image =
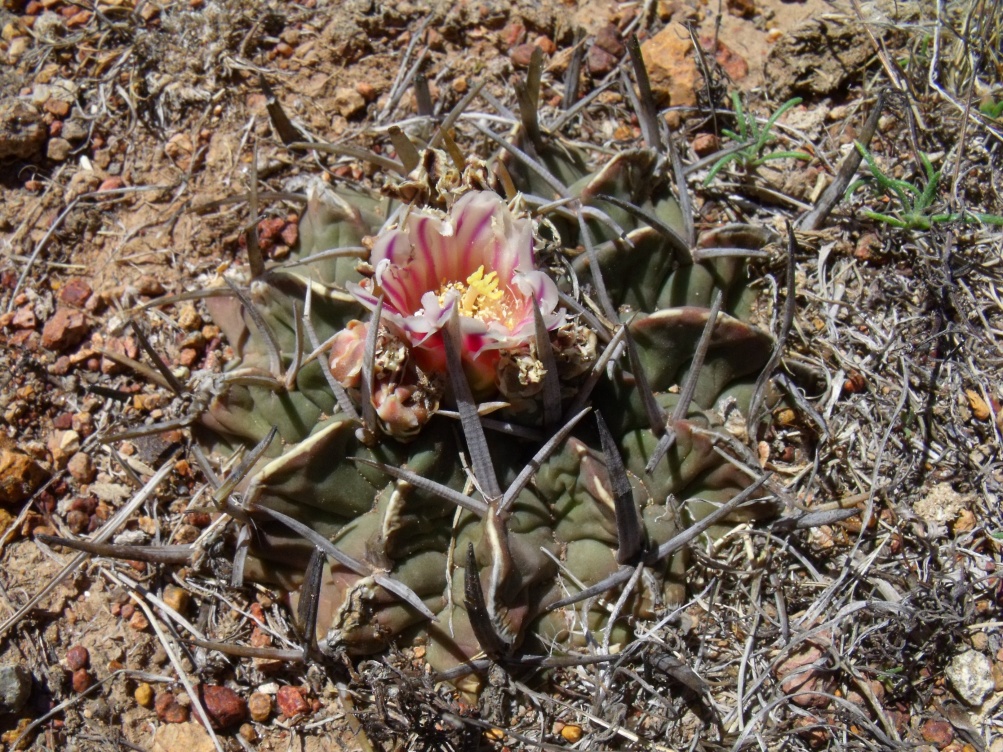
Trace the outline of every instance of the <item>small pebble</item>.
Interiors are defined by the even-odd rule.
[[[259,739],[257,732],[252,725],[248,723],[245,723],[240,726],[239,732],[240,736],[246,741],[253,744]]]
[[[162,722],[167,723],[184,723],[188,721],[190,715],[189,708],[179,704],[174,694],[169,692],[164,692],[156,696],[155,704],[155,708],[158,719]]]
[[[65,658],[67,668],[71,671],[76,671],[83,668],[86,668],[89,662],[89,653],[87,649],[82,646],[72,646],[67,650]]]
[[[12,714],[20,712],[26,703],[30,695],[32,686],[32,674],[22,665],[5,665],[0,667],[0,714]]]
[[[299,688],[291,686],[283,686],[278,691],[276,698],[277,705],[280,711],[286,718],[290,718],[308,713],[311,705],[307,702]]]
[[[561,735],[564,740],[570,743],[575,743],[579,741],[583,734],[582,729],[580,726],[568,724],[564,726],[561,731]]]
[[[272,698],[268,695],[261,692],[255,692],[248,698],[248,707],[252,720],[259,722],[263,722],[267,721],[271,714],[273,705]]]
[[[144,631],[149,625],[149,621],[142,612],[137,610],[132,615],[129,620],[129,624],[131,628],[137,631]]]
[[[77,452],[70,457],[67,466],[67,470],[74,479],[82,483],[89,483],[93,481],[96,475],[96,470],[92,461],[89,455],[83,452]]]
[[[164,603],[182,615],[187,611],[190,604],[191,598],[190,594],[183,588],[176,585],[168,585],[164,590],[163,599]]]
[[[227,687],[212,685],[203,685],[201,691],[203,703],[211,725],[216,731],[228,728],[246,719],[248,708],[247,703],[235,692]]]
[[[134,693],[134,698],[138,705],[145,708],[149,708],[153,706],[154,697],[154,693],[151,685],[145,682],[138,685]]]
[[[86,669],[82,668],[73,672],[72,677],[72,687],[75,692],[80,693],[85,692],[93,683],[93,678]]]

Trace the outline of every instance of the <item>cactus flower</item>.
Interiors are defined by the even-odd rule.
[[[400,227],[377,236],[370,259],[376,275],[361,285],[350,285],[351,292],[372,310],[381,294],[384,298],[383,316],[407,335],[420,368],[427,372],[440,373],[446,371],[442,329],[455,309],[459,315],[464,365],[476,394],[492,388],[501,350],[522,350],[535,340],[534,301],[539,308],[548,331],[557,328],[565,319],[563,310],[557,310],[558,294],[555,283],[534,265],[532,224],[528,218],[517,218],[497,194],[487,191],[471,191],[458,198],[447,215],[431,209],[411,210]]]

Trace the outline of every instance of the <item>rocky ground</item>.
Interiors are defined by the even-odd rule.
[[[1003,214],[1003,66],[999,2],[911,3],[754,0],[647,2],[418,2],[381,10],[366,2],[224,0],[178,4],[128,0],[4,0],[0,13],[0,486],[0,730],[7,749],[233,749],[723,748],[1003,750],[1003,669],[1001,555],[1000,227],[959,218],[960,213]],[[335,666],[306,667],[230,657],[180,643],[167,611],[254,644],[279,646],[291,632],[277,594],[259,586],[232,592],[205,570],[74,555],[37,540],[39,533],[73,538],[96,532],[120,544],[191,543],[214,525],[182,430],[123,442],[101,441],[124,425],[170,418],[173,408],[131,319],[174,368],[206,368],[225,359],[227,344],[196,301],[137,309],[154,298],[198,289],[221,266],[245,262],[246,195],[254,158],[260,191],[301,191],[304,176],[322,171],[332,180],[372,178],[371,168],[347,158],[294,156],[275,138],[263,79],[298,127],[320,140],[381,147],[389,124],[415,115],[417,100],[400,73],[423,54],[436,113],[448,112],[477,82],[503,102],[537,46],[545,55],[544,99],[556,108],[576,45],[582,50],[581,98],[625,66],[625,38],[638,33],[658,101],[684,147],[702,227],[747,216],[781,230],[818,203],[885,92],[870,150],[883,173],[920,189],[860,187],[818,225],[799,224],[795,310],[781,372],[796,400],[756,450],[793,499],[810,509],[860,508],[851,520],[793,532],[743,526],[696,557],[688,607],[657,638],[663,653],[702,678],[707,695],[695,696],[665,664],[632,667],[614,676],[569,669],[544,688],[499,680],[475,707],[420,678],[421,650]],[[792,98],[764,152],[799,151],[811,159],[729,160],[723,128],[737,129],[732,92],[760,122]],[[579,138],[616,149],[637,144],[641,132],[616,99],[600,93],[576,127]],[[280,260],[296,240],[296,204],[264,201],[258,231],[267,256]],[[764,292],[781,306],[788,292],[781,261],[762,265]],[[919,206],[929,176],[920,154],[943,176]]]

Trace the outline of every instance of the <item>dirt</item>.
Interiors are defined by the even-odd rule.
[[[140,342],[126,323],[141,303],[199,288],[219,266],[243,262],[246,205],[228,200],[247,192],[255,152],[258,179],[272,190],[301,190],[310,161],[292,157],[273,135],[262,75],[296,126],[324,141],[379,144],[378,128],[415,113],[412,91],[392,107],[389,96],[408,45],[427,51],[432,97],[447,112],[478,79],[497,97],[508,97],[519,45],[546,47],[549,74],[563,73],[579,28],[591,39],[634,21],[637,3],[495,2],[373,4],[234,0],[177,4],[6,0],[0,12],[0,192],[0,405],[2,409],[3,567],[0,576],[0,664],[24,665],[34,676],[28,705],[0,717],[5,745],[38,720],[22,742],[34,749],[213,749],[213,739],[196,720],[167,724],[142,697],[142,685],[189,700],[178,671],[201,684],[230,686],[241,696],[299,686],[310,709],[305,718],[270,717],[219,731],[223,749],[325,749],[462,740],[465,749],[535,746],[524,741],[539,724],[528,700],[513,700],[499,684],[476,710],[442,688],[404,686],[395,672],[421,663],[416,654],[321,669],[240,659],[176,642],[178,666],[130,592],[132,582],[154,594],[177,582],[197,594],[181,615],[221,633],[244,636],[266,623],[273,633],[289,634],[280,595],[261,587],[223,591],[207,573],[91,557],[23,616],[13,617],[73,556],[38,542],[38,534],[84,535],[99,528],[167,461],[171,472],[116,533],[117,543],[191,542],[213,522],[196,493],[201,480],[184,451],[182,432],[108,446],[97,437],[126,424],[170,419],[178,408],[121,357],[143,360]],[[913,653],[874,648],[888,663],[848,671],[839,651],[870,638],[846,625],[841,648],[813,599],[822,591],[788,550],[769,549],[784,565],[754,587],[771,590],[764,615],[776,632],[783,588],[788,616],[828,635],[776,645],[753,660],[770,688],[782,685],[799,708],[778,725],[747,717],[746,738],[792,739],[797,748],[839,748],[824,726],[864,739],[858,715],[893,739],[914,740],[948,695],[936,653],[954,640],[977,641],[1000,672],[1003,646],[988,627],[999,620],[999,480],[999,354],[983,335],[999,329],[993,234],[962,226],[951,239],[970,268],[920,261],[930,246],[855,219],[851,207],[820,233],[805,233],[792,370],[815,387],[801,390],[833,432],[823,438],[810,418],[796,417],[773,436],[773,470],[793,483],[802,500],[873,502],[873,561],[896,547],[882,576],[901,595],[924,588],[925,607],[897,632],[924,646]],[[726,108],[733,90],[764,117],[793,95],[807,100],[782,120],[783,148],[809,149],[816,161],[768,163],[753,197],[778,229],[799,205],[814,203],[863,126],[876,80],[892,69],[923,83],[930,42],[892,28],[883,8],[865,34],[849,4],[739,0],[715,4],[664,1],[638,27],[647,38],[669,24],[690,24],[707,54],[699,69],[692,106]],[[916,175],[908,160],[891,158],[921,141],[925,153],[961,151],[954,192],[974,209],[1000,213],[999,142],[976,128],[959,148],[960,112],[928,93],[887,113],[871,148],[898,178]],[[549,709],[547,738],[566,746],[572,722],[586,725],[589,748],[623,743],[669,722],[683,736],[703,728],[693,698],[671,689],[657,711],[611,707],[608,722],[589,724],[587,715]],[[205,365],[225,349],[201,307],[179,302],[140,316],[146,336],[172,367]],[[678,636],[680,651],[696,644],[708,678],[731,682],[744,650],[746,607],[725,602],[713,615],[694,606]],[[937,516],[937,537],[976,553],[963,565],[934,567],[964,581],[968,593],[951,600],[943,581],[925,579],[926,533],[908,510],[945,484],[953,495],[982,494],[969,512]],[[989,721],[1003,685],[997,673],[994,705],[948,713],[955,733],[939,748],[960,751],[965,742],[1000,752],[1003,729]],[[861,530],[838,523],[806,532],[796,545],[819,566],[837,572]],[[895,470],[883,470],[877,443],[886,427],[867,418],[894,409],[903,382],[919,394],[884,439],[902,453],[924,430],[936,440]],[[804,683],[789,687],[788,669],[808,654],[828,672],[810,671],[806,679],[856,700],[810,705]],[[738,543],[722,548],[729,585],[744,592],[754,558]],[[736,216],[751,199],[733,194],[705,198],[701,222]],[[681,120],[687,142],[719,137],[714,119],[690,112]],[[368,167],[328,163],[330,179],[369,180]],[[924,633],[920,615],[939,610],[952,615],[937,637]],[[87,648],[86,683],[66,665],[67,652],[77,646]],[[875,465],[889,476],[882,489],[908,489],[900,504],[869,483]],[[284,227],[297,219],[288,205],[267,205],[264,216]],[[890,354],[916,351],[921,370],[897,371]],[[989,413],[976,419],[962,395],[974,385]],[[596,52],[596,72],[583,74],[581,96],[601,82],[604,57]],[[813,434],[819,459],[783,452]],[[929,128],[917,134],[904,111],[920,102]],[[694,573],[694,591],[715,579],[715,564]],[[942,360],[948,364],[943,386],[923,387]],[[922,654],[914,677],[893,661]],[[985,719],[972,737],[957,712]],[[555,707],[588,697],[569,687]],[[629,721],[632,729],[619,738],[604,729]],[[966,328],[980,332],[965,345],[952,338]],[[728,169],[729,190],[749,187]],[[284,241],[278,233],[269,253],[281,258]],[[521,738],[493,732],[495,726],[518,729]]]

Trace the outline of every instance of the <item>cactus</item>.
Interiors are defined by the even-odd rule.
[[[592,636],[608,650],[631,639],[631,625],[684,598],[687,543],[699,532],[774,513],[771,503],[742,504],[758,488],[714,447],[743,436],[749,405],[774,346],[770,336],[747,322],[755,297],[747,278],[747,257],[763,253],[764,233],[744,226],[728,226],[695,239],[686,188],[655,117],[639,112],[648,144],[597,164],[592,154],[540,126],[532,83],[520,91],[521,121],[504,139],[484,130],[500,147],[486,159],[462,155],[445,128],[420,147],[392,129],[399,164],[381,193],[318,181],[312,186],[291,258],[268,267],[252,255],[250,276],[231,275],[206,296],[206,306],[234,351],[223,373],[197,375],[201,411],[194,428],[200,447],[219,458],[241,449],[247,458],[215,496],[242,526],[233,578],[272,582],[288,591],[316,649],[377,652],[392,644],[424,643],[431,668],[475,693],[486,660],[545,663],[553,653],[576,653]],[[585,611],[572,605],[592,596]],[[647,576],[630,579],[641,564]]]

